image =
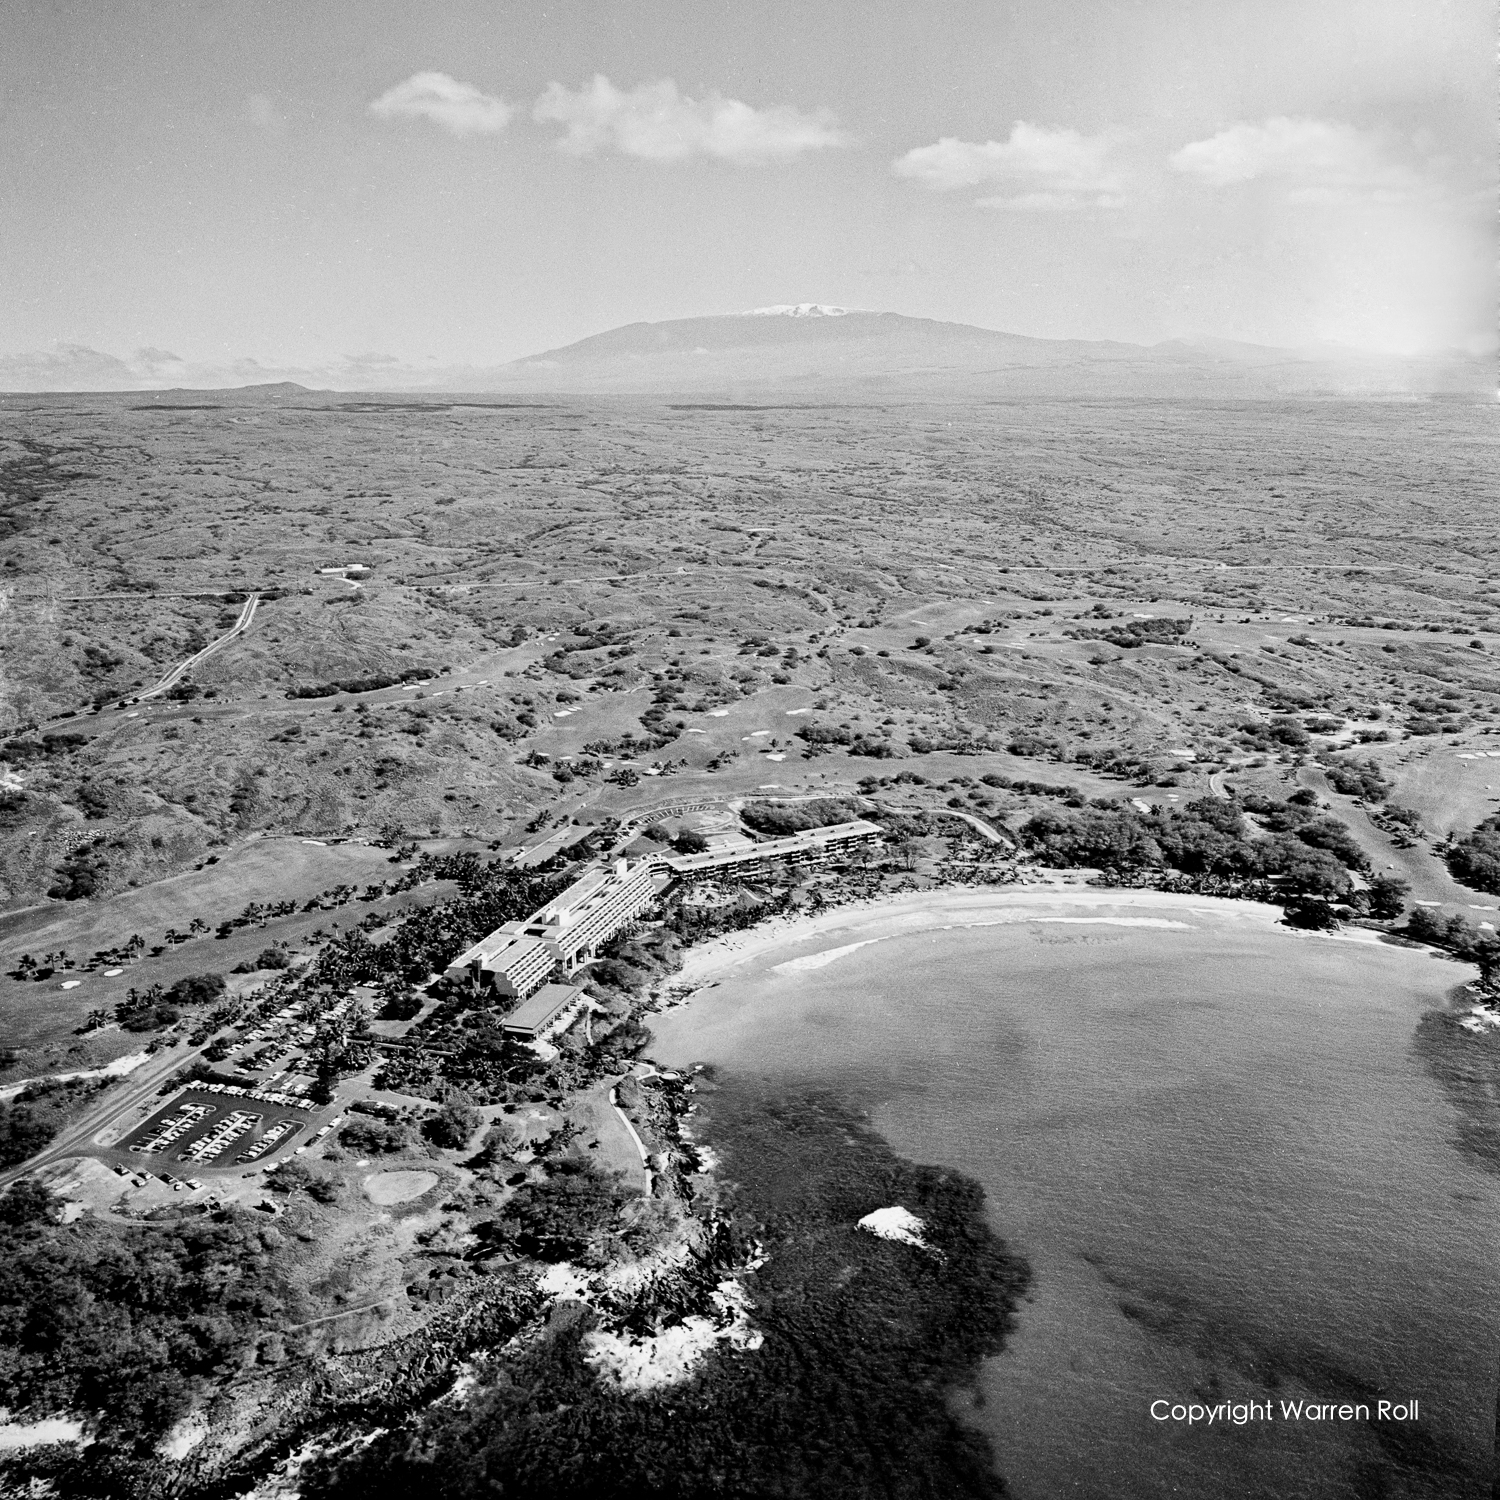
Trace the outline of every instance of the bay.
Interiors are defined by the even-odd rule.
[[[1009,1348],[985,1368],[967,1415],[986,1430],[1017,1500],[1090,1497],[1488,1496],[1500,1327],[1500,1182],[1453,1149],[1454,1112],[1412,1048],[1413,1029],[1462,972],[1422,951],[1287,933],[1177,906],[1162,927],[1071,919],[885,933],[866,923],[855,945],[827,935],[758,952],[709,992],[654,1019],[652,1057],[676,1067],[700,1060],[803,1087],[825,1087],[859,1103],[900,1154],[960,1169],[984,1184],[994,1227],[1032,1264],[1036,1280]],[[1283,1421],[1280,1402],[1310,1398],[1323,1402],[1420,1401],[1414,1423]],[[1272,1402],[1273,1419],[1208,1427],[1152,1420],[1155,1401]]]

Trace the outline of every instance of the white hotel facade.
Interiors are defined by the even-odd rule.
[[[569,973],[594,956],[598,946],[650,905],[657,891],[652,865],[645,861],[631,863],[621,858],[608,867],[589,871],[529,918],[502,925],[456,958],[445,971],[449,978],[470,977],[506,996],[525,997],[541,986],[556,966]]]
[[[689,882],[762,872],[773,863],[795,866],[816,865],[852,848],[878,846],[883,830],[872,822],[856,820],[808,830],[785,837],[692,855],[658,856],[633,862],[622,859],[589,871],[530,917],[502,925],[454,959],[445,971],[446,977],[471,980],[504,996],[524,999],[540,988],[558,967],[567,975],[594,957],[599,946],[651,905],[661,885],[673,879]]]

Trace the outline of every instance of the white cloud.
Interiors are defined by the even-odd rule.
[[[807,151],[845,145],[847,140],[830,111],[821,108],[807,113],[787,104],[761,109],[713,94],[700,102],[680,94],[672,79],[641,85],[629,91],[618,89],[604,75],[596,75],[591,83],[575,91],[553,81],[534,106],[535,121],[565,125],[566,133],[556,142],[560,150],[581,156],[609,150],[651,161],[672,161],[701,156],[745,164],[789,159]]]
[[[389,89],[367,107],[370,113],[383,119],[424,119],[457,136],[496,134],[505,129],[515,111],[502,100],[486,94],[472,84],[461,82],[442,72],[428,71],[418,73]]]
[[[1398,145],[1389,135],[1365,131],[1343,122],[1275,117],[1258,124],[1240,122],[1207,139],[1185,145],[1171,157],[1172,168],[1216,188],[1270,179],[1285,187],[1295,202],[1363,196],[1394,199],[1409,196],[1421,186],[1421,176],[1397,155]]]
[[[1110,158],[1117,141],[1109,132],[1089,136],[1070,129],[1053,129],[1016,121],[1007,140],[977,143],[946,136],[931,146],[915,148],[891,164],[894,173],[939,192],[996,184],[1012,190],[976,200],[979,205],[1022,211],[1052,211],[1096,207],[1118,207],[1123,201],[1124,176]]]

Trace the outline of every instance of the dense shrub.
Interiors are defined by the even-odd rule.
[[[394,991],[385,997],[378,1014],[378,1019],[402,1021],[416,1017],[422,1009],[423,1001],[420,995],[411,991]]]
[[[1367,869],[1367,860],[1341,824],[1295,803],[1252,797],[1240,803],[1205,797],[1176,810],[1142,813],[1122,804],[1037,813],[1022,829],[1022,838],[1044,858],[1058,865],[1081,865],[1125,871],[1163,864],[1187,873],[1233,878],[1275,878],[1291,890],[1324,897],[1342,896],[1351,888],[1346,869]],[[1272,836],[1252,839],[1241,815],[1253,809]]]
[[[18,1413],[86,1412],[96,1414],[104,1439],[149,1444],[187,1411],[204,1379],[238,1368],[261,1334],[280,1315],[289,1294],[276,1256],[278,1239],[238,1214],[174,1225],[124,1226],[89,1217],[67,1226],[58,1224],[44,1191],[22,1183],[0,1198],[0,1405]]]
[[[1071,815],[1048,810],[1035,815],[1022,829],[1023,838],[1052,862],[1062,865],[1082,865],[1128,869],[1162,862],[1162,851],[1142,821],[1125,808],[1118,811],[1090,810]]]
[[[1342,794],[1359,797],[1370,802],[1382,802],[1392,788],[1375,761],[1342,761],[1329,759],[1323,766],[1333,788]]]
[[[817,747],[838,745],[843,746],[852,744],[854,740],[853,732],[842,727],[808,723],[800,726],[795,732],[796,736],[811,746]]]
[[[107,877],[108,863],[102,847],[102,841],[97,840],[92,844],[81,847],[68,854],[54,872],[55,881],[46,894],[55,899],[74,900],[83,899],[94,895]]]
[[[176,1009],[142,996],[137,1002],[123,1002],[115,1009],[115,1021],[125,1030],[132,1032],[143,1032],[161,1029],[176,1023],[182,1017]]]
[[[200,1005],[210,1003],[222,995],[226,987],[226,982],[223,976],[217,973],[205,973],[179,979],[166,990],[164,998],[170,1005]]]
[[[39,1118],[34,1110],[25,1104],[11,1104],[0,1102],[0,1169],[17,1165],[43,1149],[56,1133],[56,1126]]]
[[[1452,845],[1447,856],[1449,868],[1455,879],[1474,889],[1500,895],[1500,813],[1483,821],[1469,833]]]
[[[1383,920],[1393,920],[1402,914],[1410,888],[1409,883],[1400,877],[1380,873],[1371,880],[1367,895],[1368,915]]]
[[[1082,627],[1065,633],[1074,639],[1097,639],[1119,648],[1134,649],[1149,644],[1163,645],[1180,644],[1192,626],[1192,619],[1149,618],[1122,622],[1105,627]]]
[[[363,1119],[349,1121],[342,1128],[339,1135],[340,1144],[353,1151],[374,1154],[397,1154],[407,1149],[411,1143],[410,1136],[404,1127],[398,1124]]]
[[[776,837],[784,837],[795,833],[850,821],[860,816],[859,807],[839,799],[818,799],[813,801],[798,803],[756,802],[746,804],[740,813],[741,821],[754,831]]]
[[[508,1202],[501,1226],[505,1235],[527,1253],[551,1261],[566,1260],[581,1254],[612,1226],[621,1207],[631,1196],[614,1177],[583,1158],[566,1158],[554,1164],[545,1182],[523,1184]]]
[[[1428,908],[1414,907],[1410,913],[1402,934],[1416,940],[1446,949],[1459,959],[1476,964],[1480,970],[1482,983],[1493,987],[1500,979],[1500,937],[1488,932],[1483,932],[1461,915],[1444,916]]]
[[[462,1148],[479,1128],[482,1118],[477,1109],[467,1100],[449,1099],[438,1111],[423,1122],[422,1129],[424,1136],[436,1146],[452,1149]]]
[[[81,783],[74,794],[74,803],[89,820],[98,820],[108,815],[109,803],[107,795],[92,780]]]
[[[57,732],[42,735],[40,740],[13,738],[0,744],[0,757],[13,764],[20,764],[28,761],[72,752],[90,743],[90,737],[82,734]]]
[[[322,698],[341,692],[354,694],[372,692],[411,681],[426,679],[434,674],[428,669],[415,668],[406,670],[398,674],[373,674],[368,676],[339,679],[317,684],[294,687],[287,692],[287,697],[295,699]]]

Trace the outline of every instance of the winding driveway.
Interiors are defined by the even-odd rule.
[[[260,599],[260,594],[251,592],[234,626],[224,634],[171,670],[154,686],[136,695],[137,701],[143,701],[170,689],[189,671],[245,632],[253,621]]]
[[[186,673],[244,633],[253,621],[261,596],[258,592],[251,592],[234,625],[225,633],[194,654],[171,669],[154,685],[137,693],[124,695],[108,707],[120,708],[131,702],[141,702],[163,693],[178,683]],[[53,731],[62,726],[96,717],[102,709],[94,708],[47,722],[46,728]]]

